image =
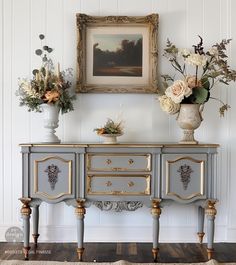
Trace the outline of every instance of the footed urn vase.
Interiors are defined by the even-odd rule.
[[[183,136],[180,142],[178,143],[185,144],[198,144],[198,141],[195,140],[194,135],[194,130],[198,128],[200,125],[203,119],[201,114],[203,110],[203,105],[201,104],[181,104],[180,110],[176,119],[179,126],[183,131]]]
[[[45,130],[43,141],[43,142],[48,143],[60,143],[60,139],[55,135],[56,130],[54,130],[58,127],[59,119],[59,108],[57,105],[51,104],[42,104],[41,106],[43,114],[43,122]]]

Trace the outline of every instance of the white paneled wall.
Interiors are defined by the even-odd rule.
[[[166,39],[169,38],[180,47],[190,47],[198,41],[197,35],[201,35],[204,39],[204,45],[208,47],[224,38],[234,38],[229,48],[229,60],[232,66],[236,69],[236,30],[234,26],[236,22],[236,1],[230,0],[39,0],[0,0],[0,148],[0,240],[5,241],[4,235],[7,228],[14,225],[21,226],[20,205],[18,199],[21,195],[21,157],[18,143],[40,141],[42,133],[42,118],[40,114],[30,113],[24,108],[19,107],[19,102],[15,94],[17,87],[18,77],[30,77],[32,69],[40,65],[40,61],[34,53],[35,49],[41,46],[37,35],[43,32],[46,36],[47,44],[54,48],[53,59],[60,62],[63,68],[71,67],[76,70],[76,31],[75,14],[80,12],[92,15],[146,15],[152,13],[159,13],[160,18],[158,42],[159,46],[159,73],[175,73],[162,56],[165,45]],[[108,94],[102,95],[88,94],[78,95],[75,105],[75,111],[60,117],[60,126],[57,131],[60,138],[64,141],[100,141],[93,131],[95,127],[103,124],[108,116],[114,118],[121,116],[125,122],[125,134],[120,140],[125,141],[147,142],[154,141],[178,141],[181,133],[176,124],[175,118],[164,113],[160,109],[155,95],[146,95]],[[220,143],[218,174],[218,195],[219,199],[216,232],[216,241],[236,241],[236,209],[235,205],[236,169],[235,161],[236,157],[236,115],[235,100],[236,96],[235,83],[228,87],[224,86],[216,88],[213,95],[231,104],[231,109],[224,119],[218,117],[218,105],[212,101],[206,104],[204,112],[204,121],[196,134],[196,138],[203,142]],[[149,210],[144,208],[132,213],[122,213],[102,212],[92,207],[87,212],[85,222],[86,228],[85,241],[151,241],[151,218]],[[40,241],[75,241],[75,218],[73,208],[66,207],[63,203],[56,205],[49,205],[42,203],[40,214]],[[160,238],[162,242],[180,242],[185,241],[192,242],[196,241],[196,209],[188,206],[179,206],[173,205],[164,208],[161,218],[161,229]]]

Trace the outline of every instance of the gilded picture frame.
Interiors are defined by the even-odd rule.
[[[147,16],[91,16],[80,13],[76,14],[77,28],[77,74],[76,91],[79,93],[155,93],[158,91],[157,70],[158,47],[157,43],[159,14],[151,14]]]

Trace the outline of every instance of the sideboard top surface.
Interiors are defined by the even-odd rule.
[[[206,143],[194,144],[189,144],[169,143],[138,143],[130,142],[132,143],[126,142],[114,144],[94,143],[70,143],[64,142],[62,143],[23,143],[19,145],[22,147],[59,147],[57,148],[64,147],[72,147],[70,148],[79,147],[81,148],[86,147],[121,147],[119,148],[126,147],[133,147],[131,148],[138,147],[146,147],[161,148],[166,147],[179,148],[183,147],[184,148],[188,148],[207,147],[211,147],[215,148],[219,147],[219,144]]]

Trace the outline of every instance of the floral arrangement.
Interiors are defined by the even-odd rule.
[[[35,50],[36,55],[41,57],[42,61],[41,68],[33,70],[33,77],[31,80],[25,79],[19,79],[19,88],[17,94],[20,98],[20,106],[26,105],[30,111],[42,112],[40,105],[45,104],[54,104],[58,106],[62,114],[73,110],[73,105],[71,101],[75,99],[75,95],[70,95],[69,90],[71,83],[68,79],[72,76],[72,69],[69,68],[64,71],[60,71],[60,67],[59,62],[56,70],[53,63],[49,56],[53,49],[48,46],[43,46],[39,49]],[[41,33],[38,37],[41,41],[46,37]]]
[[[118,134],[123,134],[123,129],[122,122],[114,122],[112,119],[108,118],[107,121],[104,126],[99,128],[95,128],[94,131],[96,131],[98,135],[111,134],[115,135]]]
[[[224,112],[231,107],[218,99],[211,96],[211,89],[218,83],[228,85],[230,81],[236,81],[236,71],[231,69],[230,68],[227,61],[226,46],[230,43],[231,39],[223,40],[218,44],[213,45],[208,51],[204,52],[203,40],[199,35],[200,41],[197,45],[193,45],[194,51],[187,49],[180,49],[168,40],[165,50],[164,55],[182,78],[175,80],[169,75],[162,75],[164,87],[165,87],[165,94],[159,97],[160,107],[169,114],[174,114],[179,111],[181,103],[198,104],[204,104],[210,99],[218,100],[222,105],[219,110],[221,116],[224,116]]]

